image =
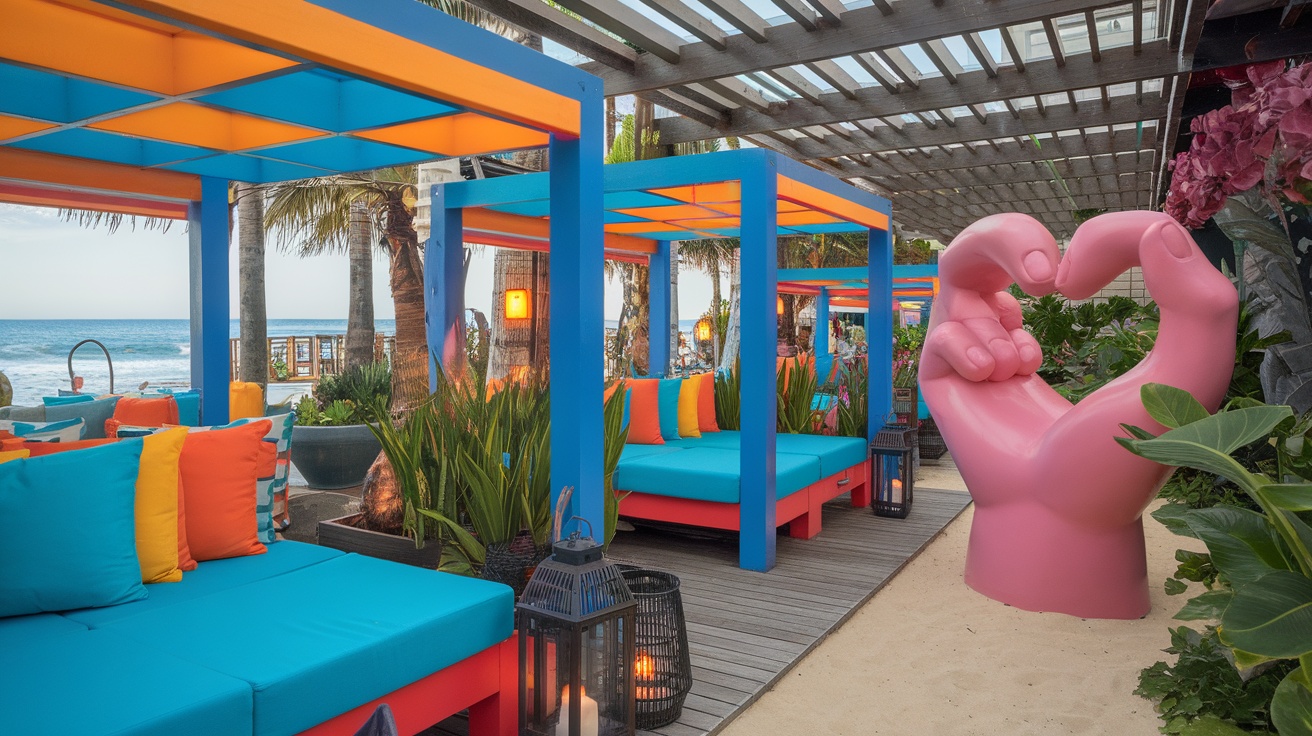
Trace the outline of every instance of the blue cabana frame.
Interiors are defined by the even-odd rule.
[[[740,503],[740,567],[762,571],[773,568],[776,558],[775,488],[777,235],[817,232],[868,231],[870,259],[864,275],[876,298],[888,305],[892,297],[891,205],[887,200],[768,150],[747,149],[604,166],[602,189],[605,205],[592,214],[607,221],[606,231],[635,233],[658,244],[647,256],[651,269],[650,317],[653,325],[669,323],[670,241],[733,236],[741,239],[741,488],[762,488],[766,492],[743,494]],[[603,248],[583,249],[559,235],[554,215],[551,219],[551,378],[553,427],[570,429],[552,432],[553,504],[563,485],[575,486],[575,513],[589,521],[594,529],[604,528],[602,406]],[[463,271],[458,245],[461,241],[502,243],[515,229],[508,226],[482,242],[478,231],[463,226],[464,211],[475,207],[523,217],[525,223],[538,223],[554,193],[545,174],[525,175],[434,185],[430,255],[447,248],[438,268],[429,268],[428,311],[431,343],[457,327],[463,307]],[[696,199],[664,199],[651,191],[736,183],[737,223],[716,223],[712,216],[691,225],[657,226],[634,210],[650,207],[696,204]],[[891,408],[892,320],[875,320],[869,329],[871,387],[882,387],[869,392],[867,437],[872,437]],[[807,219],[778,213],[784,199],[836,216],[842,221],[787,225]],[[667,340],[650,340],[651,366],[666,366],[669,360]],[[883,227],[843,220],[844,213],[870,213]]]

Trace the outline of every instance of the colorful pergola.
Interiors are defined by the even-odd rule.
[[[190,233],[192,382],[201,389],[205,422],[224,423],[228,417],[229,247],[229,181],[263,183],[316,177],[442,158],[549,145],[553,172],[542,177],[554,240],[572,243],[553,259],[553,277],[569,284],[600,276],[602,87],[595,77],[411,0],[59,0],[0,0],[0,201],[188,220]],[[584,485],[578,447],[556,446],[552,486]],[[553,402],[556,426],[600,424],[600,411]],[[565,314],[591,310],[590,293],[559,289],[554,306]],[[593,385],[582,371],[562,370],[555,379],[566,394],[581,394]],[[425,255],[430,274],[461,252],[438,240]],[[568,368],[575,357],[553,349],[552,362]]]
[[[863,274],[881,304],[892,303],[891,207],[888,201],[776,153],[756,148],[604,166],[602,205],[594,215],[604,220],[606,255],[651,264],[650,323],[669,324],[670,242],[728,237],[741,239],[741,487],[766,490],[759,494],[742,494],[740,566],[767,571],[775,562],[775,408],[777,236],[836,232],[869,232],[870,260]],[[559,458],[578,459],[576,496],[580,511],[598,530],[603,516],[602,450],[603,282],[601,247],[581,260],[575,242],[558,236],[553,194],[545,173],[435,185],[433,189],[431,253],[446,247],[446,257],[427,273],[429,344],[440,344],[446,334],[460,328],[463,311],[463,270],[458,245],[465,241],[551,252],[550,340],[553,425],[570,429],[552,433],[553,473]],[[869,330],[872,352],[870,384],[870,433],[875,431],[891,407],[891,320],[873,320]],[[650,365],[658,372],[670,362],[668,340],[650,339]],[[557,423],[556,408],[563,404],[573,407],[570,424]],[[568,268],[557,269],[563,257]]]

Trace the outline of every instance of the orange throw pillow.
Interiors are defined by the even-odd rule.
[[[36,457],[53,454],[59,452],[83,449],[116,442],[116,439],[102,439],[82,440],[71,442],[34,442],[24,441],[20,438],[15,440],[5,440],[0,443],[0,450],[10,451],[15,450],[30,450],[30,457]]]
[[[144,427],[162,427],[168,424],[179,425],[179,414],[176,400],[172,395],[155,398],[121,397],[115,406],[113,417],[105,422],[105,432],[107,437],[116,437],[118,427],[125,425]]]
[[[715,385],[715,373],[707,373],[701,375],[702,382],[699,392],[697,410],[699,428],[700,432],[720,432],[716,417],[714,389]]]
[[[185,489],[182,477],[180,455],[179,466],[178,497],[178,569],[184,572],[192,571],[197,568],[197,563],[191,554],[187,536],[185,506],[186,498]]]
[[[272,427],[271,421],[263,420],[231,428],[189,433],[179,461],[184,492],[186,537],[191,559],[202,561],[266,553],[266,547],[258,539],[256,484],[262,470],[268,469],[268,453],[264,439]],[[273,448],[276,462],[276,447],[268,444]]]
[[[632,444],[665,444],[660,429],[658,395],[660,379],[626,379],[626,385],[630,388],[629,421],[629,431],[627,443]]]

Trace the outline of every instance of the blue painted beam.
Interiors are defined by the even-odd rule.
[[[464,312],[464,283],[463,210],[446,208],[445,185],[438,184],[431,188],[431,217],[430,236],[425,251],[424,281],[426,337],[430,352],[430,391],[436,390],[437,368],[450,356],[463,356],[464,344],[463,316]]]
[[[798,281],[829,280],[866,284],[868,277],[867,268],[857,267],[843,267],[841,268],[798,268],[778,270],[778,282]],[[923,264],[921,265],[895,265],[892,270],[892,278],[924,280],[924,286],[930,286],[929,280],[938,276],[938,264]]]
[[[833,357],[831,353],[829,341],[830,298],[828,289],[822,286],[816,299],[815,314],[815,323],[813,331],[813,352],[815,356],[816,375],[821,384],[825,383],[833,363]]]
[[[670,362],[670,344],[668,334],[671,317],[671,273],[672,269],[670,243],[662,240],[658,245],[658,251],[649,257],[649,375],[662,377],[666,375]]]
[[[553,135],[550,146],[551,249],[550,298],[551,488],[553,509],[564,487],[574,487],[574,494],[565,518],[578,515],[590,524],[593,536],[600,540],[604,533],[603,443],[603,319],[602,144],[602,88],[600,80],[590,76],[583,90],[582,138],[564,141]],[[563,533],[568,536],[574,525],[566,524]]]
[[[890,216],[891,220],[892,209],[890,201],[869,191],[861,189],[800,162],[773,152],[768,153],[774,159],[778,174],[790,179],[812,186]]]
[[[229,420],[229,391],[230,373],[229,350],[230,332],[229,259],[229,211],[228,182],[221,179],[201,177],[201,199],[190,204],[188,212],[189,235],[191,365],[191,385],[201,390],[201,421],[211,425],[226,424]]]
[[[867,333],[869,377],[868,404],[868,439],[873,439],[892,409],[892,365],[893,359],[892,304],[893,244],[891,231],[871,229],[869,233],[868,251],[869,257],[868,265],[869,303],[866,329]]]
[[[755,171],[744,172],[741,179],[742,203],[740,346],[741,385],[740,522],[739,566],[748,570],[767,571],[774,567],[776,552],[776,405],[777,281],[776,209],[777,183],[773,158],[756,161]]]

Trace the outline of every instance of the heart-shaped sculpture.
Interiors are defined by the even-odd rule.
[[[1100,215],[1079,226],[1063,258],[1051,234],[1035,219],[1018,213],[986,217],[962,231],[939,260],[940,294],[933,309],[920,367],[920,388],[976,504],[965,569],[965,583],[986,596],[1023,609],[1097,618],[1139,618],[1150,610],[1142,513],[1172,470],[1129,453],[1115,442],[1122,422],[1164,432],[1143,410],[1139,387],[1152,381],[1186,389],[1213,412],[1222,401],[1233,370],[1238,302],[1235,287],[1202,254],[1185,229],[1162,213],[1135,211]],[[1056,292],[1075,300],[1090,298],[1124,270],[1141,265],[1145,286],[1160,308],[1160,332],[1154,348],[1138,366],[1073,406],[1035,374],[1043,360],[1038,343],[1023,329],[1020,306],[1006,290],[1013,281],[1033,296]]]

